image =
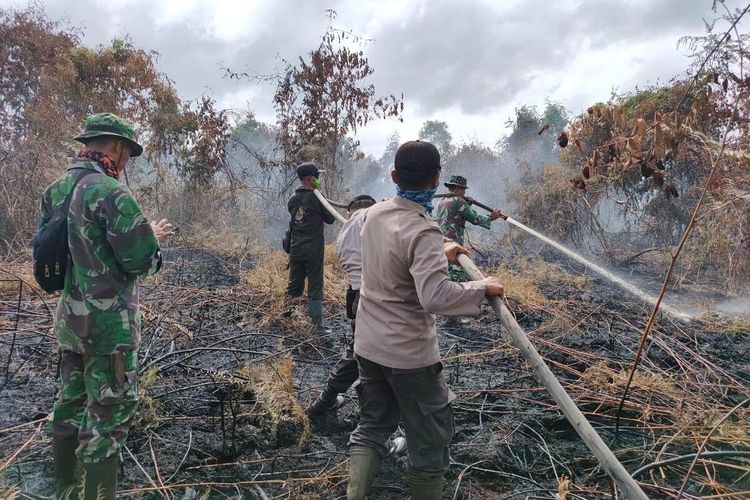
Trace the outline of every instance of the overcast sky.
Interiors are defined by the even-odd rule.
[[[357,134],[365,150],[379,157],[391,132],[398,131],[403,139],[415,138],[422,123],[430,118],[447,121],[456,142],[477,139],[491,146],[505,131],[505,123],[518,105],[542,105],[546,97],[562,103],[576,114],[595,102],[607,100],[613,90],[622,91],[668,80],[684,72],[690,63],[684,50],[677,48],[679,36],[704,33],[704,20],[713,20],[712,0],[417,0],[413,1],[379,0],[49,0],[41,2],[52,19],[66,18],[72,25],[82,27],[84,41],[91,45],[106,43],[114,36],[129,35],[136,46],[159,51],[158,65],[174,82],[182,97],[192,100],[205,92],[215,97],[223,108],[253,109],[261,120],[273,122],[272,87],[226,78],[222,68],[268,73],[278,66],[278,55],[290,61],[316,47],[328,21],[324,10],[333,8],[339,14],[334,24],[372,39],[366,50],[375,73],[372,78],[378,93],[405,94],[404,123],[377,120]],[[26,1],[0,0],[0,6],[25,7]],[[725,0],[730,8],[746,4],[747,0]],[[747,31],[748,21],[739,26]]]

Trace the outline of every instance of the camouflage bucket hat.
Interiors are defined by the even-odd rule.
[[[136,157],[141,155],[143,151],[143,147],[136,141],[135,132],[132,124],[117,115],[110,113],[98,113],[87,117],[84,122],[85,130],[73,139],[77,141],[86,144],[95,138],[104,136],[119,137],[125,140],[131,147],[132,152],[130,157]]]
[[[457,187],[468,188],[466,178],[462,176],[457,175],[453,175],[448,182],[444,183],[445,186],[449,188],[452,187]]]

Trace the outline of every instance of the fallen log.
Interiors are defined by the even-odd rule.
[[[499,297],[492,297],[488,299],[491,306],[508,332],[514,344],[522,353],[539,380],[545,387],[564,415],[599,462],[602,467],[611,477],[622,493],[624,498],[635,500],[639,500],[648,498],[638,484],[614,455],[578,408],[549,368]],[[459,258],[459,263],[467,274],[473,280],[480,280],[485,277],[468,256],[461,254]]]

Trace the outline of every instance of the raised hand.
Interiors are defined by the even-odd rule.
[[[159,241],[161,243],[167,239],[171,236],[175,234],[175,230],[174,226],[165,219],[161,219],[160,221],[156,222],[152,221],[150,224],[154,233],[156,237]]]

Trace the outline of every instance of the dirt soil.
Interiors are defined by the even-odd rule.
[[[342,347],[348,325],[342,304],[326,303],[327,336],[317,336],[304,329],[289,329],[282,319],[257,329],[266,312],[256,295],[241,280],[256,259],[226,259],[208,251],[175,249],[166,252],[165,272],[145,281],[142,291],[143,331],[140,355],[143,400],[137,422],[123,451],[120,486],[123,496],[163,498],[340,498],[345,495],[347,438],[356,425],[358,409],[353,389],[340,410],[310,423],[274,413],[267,394],[258,395],[239,373],[248,366],[277,367],[287,355],[293,359],[293,392],[304,408],[319,392]],[[750,394],[750,345],[747,322],[706,318],[688,323],[661,316],[622,414],[619,434],[615,434],[615,412],[649,308],[569,262],[532,261],[506,257],[500,262],[517,287],[509,287],[509,305],[520,323],[573,398],[630,472],[650,463],[693,453],[717,421]],[[564,498],[612,498],[611,483],[502,331],[490,308],[458,326],[439,318],[438,329],[446,379],[455,393],[455,435],[451,448],[452,465],[444,488],[444,498]],[[0,284],[0,451],[0,496],[18,494],[24,499],[49,495],[53,488],[50,442],[43,427],[56,393],[57,348],[50,331],[55,302],[24,285],[19,299],[19,280],[4,272]],[[747,458],[725,457],[711,463],[700,461],[686,492],[692,496],[719,491],[729,494],[750,490]],[[750,451],[750,413],[738,408],[714,434],[706,450]],[[407,498],[405,455],[386,457],[370,499]],[[638,476],[651,498],[671,498],[679,488],[690,462],[685,460]],[[497,264],[497,257],[478,262],[485,270]],[[18,277],[20,265],[0,266]]]

